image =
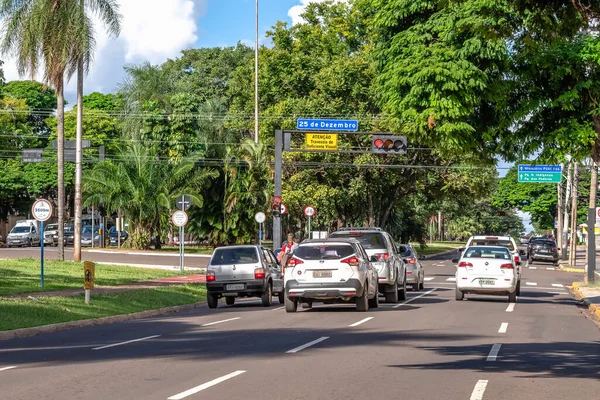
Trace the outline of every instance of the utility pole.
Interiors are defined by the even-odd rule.
[[[598,179],[598,170],[594,161],[592,159],[590,191],[590,201],[588,213],[588,242],[586,248],[587,272],[584,278],[584,283],[593,283],[595,279],[594,275],[595,271],[596,257],[595,228],[596,214],[596,203]]]
[[[442,215],[441,211],[438,211],[438,240],[440,241],[444,240],[442,238]]]
[[[84,72],[83,57],[79,57],[77,61],[77,111],[76,132],[75,187],[74,210],[74,251],[73,262],[81,262],[81,239],[82,217],[82,156],[82,129],[83,107],[82,92],[83,94],[83,78]],[[92,242],[94,237],[94,233],[92,233]],[[83,10],[83,0],[81,1]]]
[[[570,245],[569,264],[571,267],[575,267],[576,263],[577,233],[576,235],[577,229],[578,189],[578,178],[579,180],[578,171],[579,163],[575,161],[573,176],[572,202],[571,211],[571,238]]]
[[[259,103],[258,98],[258,66],[259,44],[259,37],[258,33],[259,27],[259,7],[259,0],[256,0],[256,4],[255,9],[256,9],[255,16],[256,19],[255,24],[255,142],[258,143],[259,141],[259,112],[258,107]]]
[[[557,221],[558,223],[556,235],[558,248],[562,251],[563,245],[563,239],[562,235],[563,229],[563,224],[562,217],[564,205],[562,179],[561,182],[557,184],[557,192],[558,196],[557,209]],[[561,165],[562,170],[563,165]]]
[[[562,238],[563,245],[561,249],[561,259],[566,261],[567,257],[568,238],[569,216],[569,202],[571,194],[572,184],[572,165],[569,159],[568,164],[568,168],[566,188],[565,192],[564,211],[563,225]]]

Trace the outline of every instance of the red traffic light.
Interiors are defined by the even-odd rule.
[[[281,196],[274,196],[273,202],[276,203],[281,203]]]
[[[381,148],[383,145],[383,140],[379,138],[378,138],[376,139],[375,139],[373,143],[374,147],[379,148]]]

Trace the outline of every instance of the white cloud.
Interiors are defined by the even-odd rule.
[[[95,27],[96,33],[96,52],[93,64],[84,82],[85,93],[97,91],[106,93],[113,92],[125,76],[123,65],[148,61],[154,64],[159,64],[170,58],[177,57],[183,49],[192,47],[197,39],[197,18],[205,12],[208,0],[120,0],[120,11],[123,16],[121,35],[115,40],[109,38],[102,25],[97,22]],[[6,59],[3,67],[6,80],[25,79],[18,76],[13,60]],[[70,104],[75,103],[75,79],[73,78],[64,90]]]
[[[305,22],[301,17],[301,15],[305,10],[307,6],[311,3],[321,3],[327,0],[299,0],[300,5],[296,5],[292,7],[288,11],[288,16],[292,19],[292,23],[295,24]],[[334,0],[337,2],[348,2],[348,0]]]

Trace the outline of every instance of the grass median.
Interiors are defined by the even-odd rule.
[[[441,253],[448,251],[457,249],[460,247],[464,247],[466,243],[454,242],[435,242],[431,243],[428,243],[425,248],[421,247],[420,244],[414,244],[414,245],[419,255],[433,255]]]
[[[46,291],[53,291],[69,289],[79,289],[83,287],[83,264],[66,261],[45,261],[44,288],[40,288],[40,261],[30,258],[22,259],[0,260],[0,296]],[[181,273],[167,270],[141,268],[113,265],[96,264],[95,275],[95,283],[99,286],[111,286],[144,281],[179,275]]]
[[[168,307],[190,304],[205,300],[206,296],[205,284],[189,284],[183,285],[162,287],[150,289],[139,289],[112,294],[94,295],[92,291],[90,304],[86,306],[83,295],[64,297],[41,297],[34,299],[0,299],[0,307],[2,318],[0,318],[0,331],[40,326],[58,323],[120,315]]]

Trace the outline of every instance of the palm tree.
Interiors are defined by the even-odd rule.
[[[76,137],[76,164],[74,209],[75,219],[74,242],[74,261],[81,262],[81,189],[82,167],[82,147],[83,89],[83,78],[89,71],[95,44],[94,33],[92,23],[89,17],[89,13],[97,15],[107,28],[109,35],[116,38],[119,34],[121,27],[120,23],[122,18],[118,11],[119,5],[113,0],[79,0],[79,19],[76,25],[80,32],[77,36],[77,91],[77,114]],[[76,4],[78,0],[71,0]]]

